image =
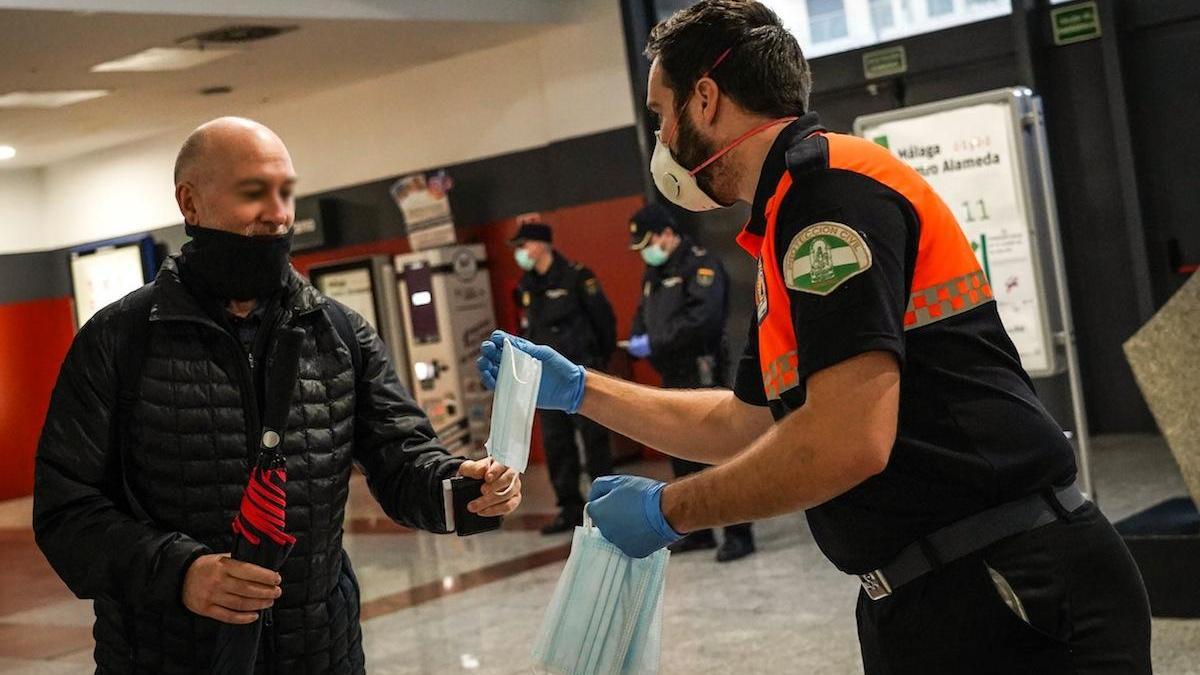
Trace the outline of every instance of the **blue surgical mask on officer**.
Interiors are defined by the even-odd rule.
[[[517,264],[523,271],[529,271],[533,269],[535,265],[535,261],[524,248],[517,248],[514,253],[514,257]]]
[[[640,252],[643,259],[646,264],[655,267],[663,265],[670,256],[660,244],[651,244],[642,248]]]

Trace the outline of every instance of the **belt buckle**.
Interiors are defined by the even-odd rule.
[[[858,576],[863,588],[871,600],[876,601],[891,595],[893,590],[882,570],[876,570]]]

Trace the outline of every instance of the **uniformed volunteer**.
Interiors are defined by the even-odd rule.
[[[615,315],[595,275],[585,266],[568,260],[552,246],[552,230],[547,224],[524,223],[510,241],[518,264],[525,272],[517,288],[518,301],[523,310],[523,335],[532,341],[550,346],[573,362],[602,371],[615,348]],[[582,440],[587,472],[592,479],[612,474],[612,457],[608,429],[585,417],[556,410],[542,410],[541,415],[541,432],[547,463],[559,510],[556,518],[542,529],[543,535],[568,531],[582,522],[584,501],[579,488],[581,466],[576,437],[577,430]]]
[[[634,317],[628,351],[634,358],[646,358],[660,375],[663,387],[681,389],[728,387],[726,346],[724,336],[728,307],[728,278],[719,260],[680,232],[669,210],[652,202],[630,217],[631,249],[639,252],[645,263],[641,299]],[[754,552],[755,547],[750,523],[741,523],[725,527],[724,540],[716,554],[717,562],[726,562],[742,558]],[[712,528],[703,528],[690,532],[668,547],[675,553],[717,548]],[[703,470],[704,464],[672,456],[671,463],[677,478]]]
[[[811,75],[797,43],[769,9],[749,0],[703,0],[658,25],[650,36],[648,106],[662,121],[650,169],[667,198],[694,211],[748,201],[753,211],[738,241],[758,261],[757,312],[732,392],[655,390],[586,370],[546,347],[523,342],[516,345],[544,361],[540,406],[577,411],[668,454],[721,465],[670,484],[624,475],[595,482],[587,509],[605,536],[631,556],[644,556],[692,530],[805,509],[813,537],[835,566],[861,579],[857,616],[865,673],[1150,673],[1150,620],[1145,589],[1127,549],[1100,511],[1077,491],[1072,449],[1039,400],[998,315],[991,289],[950,209],[914,170],[868,140],[827,132],[806,105]],[[480,360],[485,383],[492,381],[499,353],[494,339]]]

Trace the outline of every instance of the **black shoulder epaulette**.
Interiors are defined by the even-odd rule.
[[[829,165],[828,154],[828,142],[821,134],[803,139],[796,139],[785,154],[785,161],[788,172],[796,178],[822,170],[827,169]]]

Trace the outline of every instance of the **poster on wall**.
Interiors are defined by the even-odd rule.
[[[1032,374],[1049,374],[1055,370],[1052,331],[1045,301],[1035,231],[1036,214],[1031,213],[1022,170],[1021,139],[1010,101],[998,100],[888,120],[888,113],[860,118],[855,125],[856,134],[885,147],[920,173],[953,211],[990,282],[1002,322],[1018,350],[1024,368]]]
[[[120,244],[103,244],[88,248],[82,248],[71,252],[70,265],[77,327],[83,326],[96,312],[146,284],[148,267],[146,257],[153,254],[153,241],[148,239]]]
[[[422,250],[455,244],[456,240],[448,193],[453,186],[453,181],[445,171],[413,174],[401,177],[390,188],[390,194],[403,214],[407,236],[413,250]]]

